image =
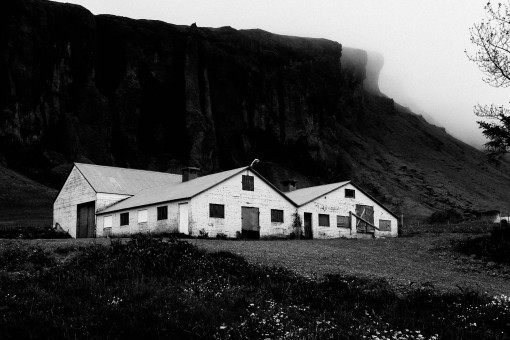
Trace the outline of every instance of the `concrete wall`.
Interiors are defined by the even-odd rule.
[[[98,237],[106,236],[104,232],[104,216],[112,216],[112,223],[111,236],[124,236],[139,233],[169,233],[178,232],[178,223],[179,219],[178,212],[178,203],[183,203],[188,201],[178,201],[180,202],[165,203],[115,212],[97,215],[97,224],[96,231]],[[157,220],[157,207],[161,206],[168,206],[168,218],[164,220]],[[138,211],[147,209],[147,223],[138,223]],[[120,226],[120,213],[129,212],[129,225]]]
[[[53,211],[53,225],[58,224],[73,237],[76,237],[77,217],[77,205],[83,203],[94,201],[96,198],[96,193],[77,168],[74,166],[62,189],[54,202]]]
[[[236,237],[236,232],[241,232],[242,226],[241,213],[242,207],[254,207],[259,209],[259,214],[260,233],[261,237],[272,235],[277,236],[289,235],[292,231],[292,214],[296,211],[296,207],[261,179],[248,170],[243,172],[232,178],[191,199],[190,212],[190,230],[192,235],[198,235],[199,231],[203,229],[210,237],[214,237],[219,233],[223,233],[230,237]],[[209,217],[209,203],[218,204],[223,204],[225,207],[225,218],[213,218]],[[248,175],[254,176],[254,191],[250,191],[242,190],[242,175]],[[271,222],[271,209],[284,210],[284,223]]]
[[[374,237],[396,237],[398,233],[397,219],[389,213],[377,203],[350,184],[349,184],[333,192],[318,198],[311,202],[299,207],[298,212],[304,222],[304,212],[312,213],[312,227],[313,237],[318,239],[323,238],[356,237],[356,218],[352,217],[351,222],[351,229],[347,228],[337,228],[337,215],[344,216],[349,216],[349,212],[355,213],[356,205],[360,204],[374,207],[374,225],[379,228],[379,220],[391,220],[391,231],[385,232],[375,230]],[[328,214],[330,218],[330,227],[325,227],[319,226],[319,214]],[[350,189],[355,190],[355,198],[346,198],[344,189]]]

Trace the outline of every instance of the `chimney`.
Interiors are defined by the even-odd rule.
[[[187,167],[182,169],[182,182],[186,182],[194,179],[198,177],[198,173],[200,170],[200,168],[192,167]]]
[[[296,190],[296,187],[297,181],[293,179],[289,179],[281,182],[283,186],[283,192],[290,192]]]

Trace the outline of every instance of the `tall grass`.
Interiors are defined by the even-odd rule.
[[[96,245],[80,249],[75,254],[58,251],[68,256],[63,260],[38,248],[25,248],[14,245],[0,253],[0,339],[36,338],[67,339],[74,338],[261,339],[358,339],[362,338],[397,339],[452,338],[465,339],[498,338],[509,336],[510,302],[506,296],[491,297],[468,291],[446,294],[437,292],[430,286],[417,287],[404,294],[397,294],[386,281],[363,279],[349,276],[331,275],[321,279],[300,276],[283,268],[254,265],[239,256],[227,252],[207,253],[186,242],[173,239],[166,241],[144,237],[137,237],[126,243],[114,240],[110,247]]]

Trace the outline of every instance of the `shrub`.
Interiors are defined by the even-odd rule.
[[[291,239],[295,239],[294,238],[298,239],[302,238],[303,233],[302,228],[302,221],[300,216],[297,210],[293,213],[292,218],[293,218],[292,223],[292,230],[293,230],[291,234],[292,235]]]
[[[226,234],[222,233],[217,233],[216,237],[217,239],[226,240],[228,238]]]
[[[197,237],[200,239],[205,239],[209,238],[209,236],[207,232],[206,233],[205,229],[200,229],[199,231],[199,235]]]

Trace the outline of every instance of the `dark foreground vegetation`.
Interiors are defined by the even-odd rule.
[[[468,255],[472,255],[490,261],[510,265],[510,228],[506,227],[505,229],[494,229],[490,235],[485,235],[457,241],[455,245],[455,249],[460,252]]]
[[[228,339],[325,339],[336,338],[423,339],[428,338],[489,339],[504,338],[510,335],[510,302],[507,296],[488,296],[473,292],[439,293],[429,286],[414,287],[406,293],[396,293],[386,281],[334,275],[321,279],[299,276],[285,269],[250,264],[240,257],[228,252],[207,253],[186,242],[173,239],[165,240],[137,237],[128,242],[113,241],[110,246],[95,245],[83,247],[69,245],[57,248],[51,253],[36,247],[25,247],[13,241],[0,252],[0,339],[38,338],[165,338],[192,339],[205,338]]]
[[[11,225],[0,225],[0,238],[7,239],[55,239],[70,238],[70,236],[67,232],[60,231],[48,224],[42,225],[32,225],[15,224]]]

